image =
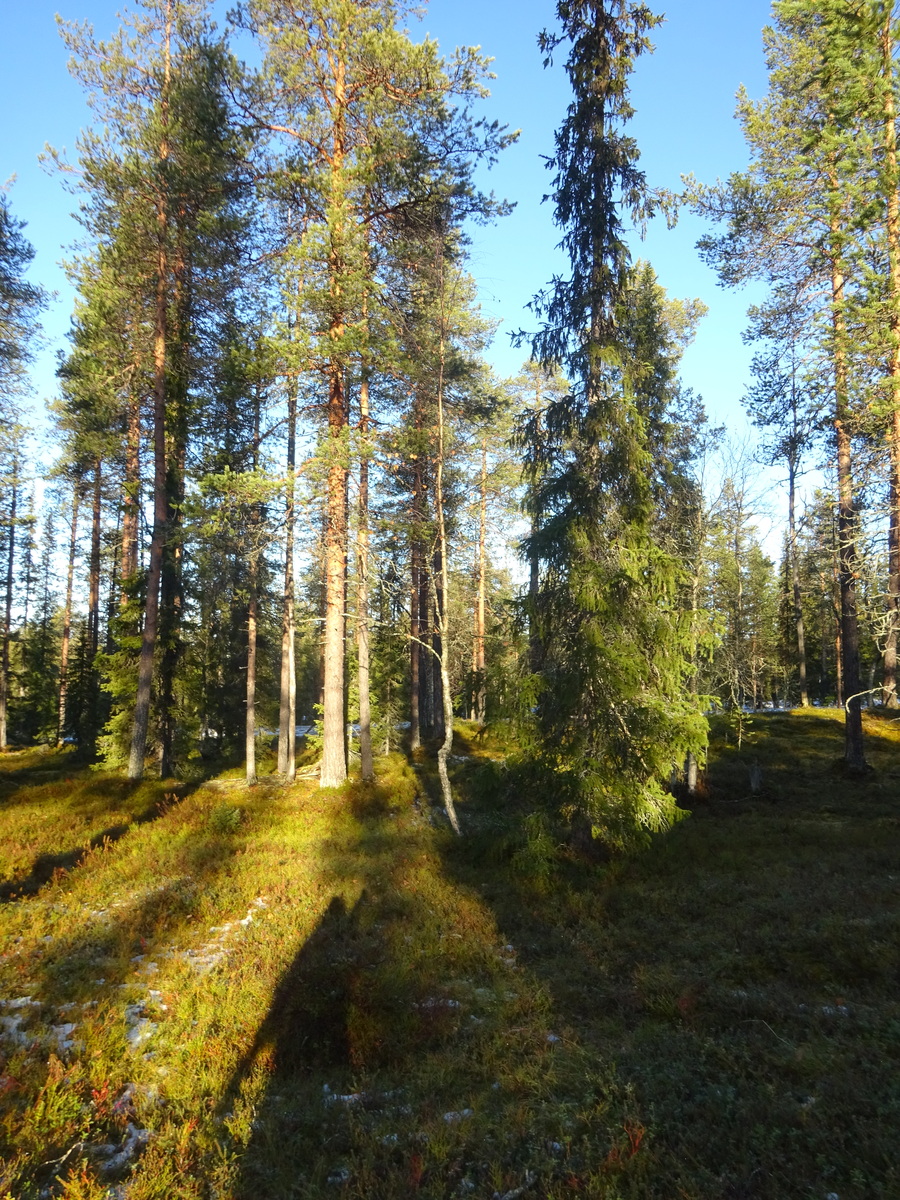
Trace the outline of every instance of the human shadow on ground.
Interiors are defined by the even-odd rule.
[[[395,822],[388,803],[361,811],[356,842],[325,849],[321,867],[334,896],[312,932],[276,981],[267,1014],[234,1070],[220,1108],[220,1120],[233,1134],[234,1173],[225,1188],[231,1200],[281,1200],[288,1195],[310,1199],[329,1194],[385,1200],[405,1200],[410,1195],[443,1196],[480,1173],[485,1196],[488,1178],[505,1181],[504,1192],[522,1184],[543,1122],[523,1119],[534,1098],[521,1078],[502,1087],[496,1075],[498,1047],[514,1044],[534,1002],[527,989],[513,995],[505,968],[498,973],[492,926],[480,927],[477,909],[442,881],[426,819],[409,810]],[[548,1052],[543,1031],[532,1059]],[[492,1143],[492,1130],[502,1130],[504,1139]],[[472,921],[471,937],[458,931]]]

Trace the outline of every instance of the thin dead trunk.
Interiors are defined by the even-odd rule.
[[[67,716],[68,670],[71,635],[71,624],[74,572],[77,543],[77,531],[80,495],[78,488],[73,487],[72,510],[67,568],[66,589],[60,655],[60,671],[58,701],[57,744],[61,746],[64,735]]]

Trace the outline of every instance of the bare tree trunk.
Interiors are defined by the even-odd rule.
[[[360,432],[361,438],[358,513],[357,562],[357,617],[356,628],[357,642],[361,775],[363,782],[373,782],[375,777],[371,734],[368,569],[369,546],[368,539],[368,468],[369,380],[364,376],[360,389]]]
[[[166,405],[168,247],[168,204],[165,192],[161,191],[157,200],[157,277],[154,322],[154,376],[153,399],[154,459],[154,517],[149,558],[146,596],[128,774],[130,779],[139,781],[143,776],[148,736],[154,660],[158,629],[159,599],[162,561],[166,543],[168,510],[167,481]],[[172,18],[172,0],[167,0],[165,36],[165,76],[161,117],[163,129],[159,155],[160,163],[165,164],[169,156],[167,134]]]
[[[294,558],[296,440],[297,404],[296,380],[292,380],[288,396],[287,466],[285,526],[285,559],[282,616],[282,632],[278,756],[277,771],[289,781],[295,779],[296,737],[296,692]]]
[[[8,744],[8,706],[10,677],[10,652],[16,533],[20,461],[18,443],[13,451],[12,493],[10,505],[4,613],[2,636],[2,647],[0,647],[0,749],[5,749]]]
[[[58,701],[57,744],[61,746],[65,731],[65,726],[67,715],[68,666],[71,636],[71,623],[74,571],[77,542],[77,528],[80,496],[77,486],[73,487],[72,510],[67,569],[67,576],[60,657],[60,671]]]

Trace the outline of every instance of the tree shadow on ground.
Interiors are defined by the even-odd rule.
[[[99,848],[115,844],[132,829],[156,821],[197,789],[195,785],[174,784],[170,789],[128,820],[104,828],[76,847],[54,853],[45,853],[36,857],[27,873],[20,873],[10,879],[0,882],[0,903],[21,900],[35,895],[49,882],[60,878],[79,866],[91,852]],[[122,785],[110,789],[108,793],[122,798]],[[135,784],[130,791],[141,785]]]

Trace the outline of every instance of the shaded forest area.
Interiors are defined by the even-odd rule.
[[[519,376],[500,379],[484,359],[492,337],[467,260],[470,223],[501,221],[515,201],[482,191],[483,172],[517,137],[488,117],[489,59],[467,46],[448,56],[403,28],[411,10],[384,0],[249,0],[217,31],[205,0],[141,0],[107,43],[76,22],[59,24],[95,118],[70,160],[48,148],[46,164],[75,194],[84,235],[67,266],[78,295],[52,412],[55,465],[42,472],[27,419],[29,366],[47,296],[26,275],[33,252],[6,198],[0,205],[0,1091],[4,1148],[0,1198],[346,1197],[864,1198],[896,1195],[897,925],[897,640],[900,615],[900,201],[897,134],[899,12],[883,0],[777,0],[764,39],[770,86],[763,100],[737,96],[750,166],[716,185],[687,178],[678,196],[653,188],[629,132],[629,78],[661,18],[630,0],[560,0],[537,47],[572,86],[550,161],[550,200],[568,268],[533,299]],[[710,221],[698,250],[727,287],[764,283],[745,335],[756,351],[745,406],[761,437],[755,450],[737,446],[678,375],[705,305],[669,295],[629,242],[644,221],[688,208]],[[762,466],[784,474],[782,553],[775,562],[760,528]],[[235,59],[236,38],[254,40],[256,68]]]

